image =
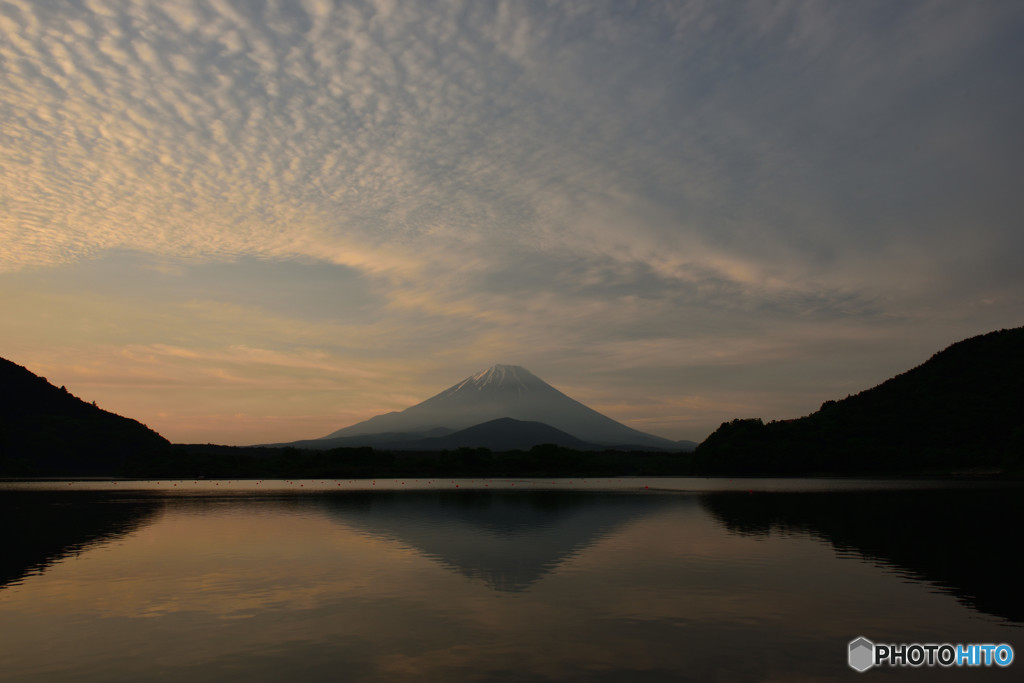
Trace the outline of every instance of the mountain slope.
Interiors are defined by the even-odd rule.
[[[391,433],[419,434],[441,427],[456,431],[501,418],[510,418],[526,422],[540,422],[587,442],[609,447],[630,446],[679,450],[679,445],[672,441],[630,428],[572,399],[520,366],[496,365],[487,370],[467,378],[436,395],[403,411],[384,414],[329,434],[323,440]]]
[[[516,450],[527,450],[536,445],[543,444],[550,444],[578,450],[596,450],[596,446],[543,423],[517,420],[510,418],[499,418],[443,436],[419,440],[414,442],[396,443],[391,447],[397,450],[439,450],[465,447],[476,448],[485,448],[498,452]]]
[[[170,445],[163,437],[139,422],[105,411],[70,394],[63,387],[58,388],[19,365],[0,358],[0,474],[102,474],[114,471],[127,461],[158,453],[166,453]]]
[[[722,425],[697,448],[697,455],[706,466],[719,471],[767,472],[834,471],[841,472],[950,467],[978,467],[1015,466],[1024,451],[1024,328],[998,331],[961,341],[934,355],[930,360],[875,387],[838,401],[826,401],[818,411],[801,419],[764,424],[759,420],[736,420]]]

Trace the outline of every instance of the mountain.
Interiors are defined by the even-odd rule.
[[[343,445],[373,445],[405,440],[395,435],[420,437],[434,430],[446,429],[454,432],[502,418],[546,425],[582,441],[602,447],[681,450],[679,443],[630,428],[570,398],[522,367],[509,365],[495,365],[487,370],[467,378],[436,395],[403,411],[387,413],[339,430],[317,440],[298,442],[294,445],[310,448],[328,448]]]
[[[443,436],[430,438],[409,442],[397,442],[390,447],[397,450],[440,450],[467,447],[485,448],[495,451],[527,450],[538,444],[550,444],[578,450],[600,450],[595,444],[586,442],[560,430],[543,423],[517,420],[510,418],[499,418]]]
[[[538,444],[550,444],[577,450],[603,450],[605,447],[584,441],[544,423],[518,420],[511,418],[499,418],[456,431],[439,427],[422,433],[390,432],[357,436],[327,437],[321,439],[292,442],[289,446],[311,449],[349,448],[369,446],[392,451],[436,451],[463,448],[485,448],[498,452],[517,450],[527,450]]]
[[[0,474],[14,475],[23,474],[108,474],[119,470],[126,462],[150,455],[167,452],[171,446],[166,439],[139,422],[105,411],[70,394],[62,387],[58,388],[19,365],[0,357]]]
[[[988,333],[953,344],[921,365],[861,393],[836,401],[826,401],[818,411],[802,418],[765,424],[759,419],[741,419],[725,423],[697,447],[698,460],[704,468],[717,472],[772,473],[893,471],[941,468],[1020,468],[1024,444],[1024,327]]]

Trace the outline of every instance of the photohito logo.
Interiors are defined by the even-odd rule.
[[[991,666],[1006,667],[1012,663],[1014,655],[1012,647],[1007,644],[936,644],[932,643],[876,644],[862,636],[850,641],[848,648],[848,662],[850,667],[859,672],[863,672],[874,666],[905,666],[918,667],[923,665],[930,666]]]

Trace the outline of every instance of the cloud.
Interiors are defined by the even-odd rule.
[[[857,325],[882,330],[869,343],[883,345],[912,328],[950,339],[1018,322],[1022,200],[1014,185],[1024,153],[1018,80],[1024,12],[1009,3],[811,4],[646,3],[629,9],[616,2],[554,3],[231,2],[161,2],[58,4],[13,1],[0,5],[0,269],[8,286],[38,298],[48,276],[69,284],[81,264],[111,265],[111,255],[135,254],[194,275],[209,265],[244,283],[260,262],[335,268],[313,288],[297,273],[247,299],[217,285],[208,297],[158,299],[192,315],[196,349],[318,347],[357,363],[374,347],[426,372],[417,381],[422,387],[466,363],[521,358],[541,366],[588,371],[577,359],[634,373],[705,345],[742,349],[750,336],[781,348],[810,325],[816,338],[846,341]],[[257,323],[225,331],[215,318],[269,315],[287,329],[270,340]],[[145,310],[132,296],[105,290],[110,309],[95,301],[96,316],[127,320],[119,308]],[[125,321],[108,339],[126,346],[158,342]],[[364,356],[343,356],[327,338],[329,329]],[[346,322],[332,330],[323,310]]]
[[[415,6],[331,5],[196,5],[182,2],[55,9],[25,5],[8,19],[13,63],[27,66],[9,79],[6,125],[20,140],[14,151],[30,167],[8,177],[16,209],[3,227],[13,234],[3,254],[7,267],[87,256],[114,246],[212,257],[279,250],[294,235],[305,249],[330,235],[363,242],[415,245],[451,232],[474,240],[513,230],[523,242],[536,233],[595,235],[571,219],[578,212],[614,210],[624,214],[649,204],[667,220],[629,227],[660,251],[711,242],[739,256],[733,235],[793,249],[802,256],[832,230],[848,241],[846,225],[829,225],[837,210],[821,203],[841,187],[805,188],[833,150],[816,148],[820,129],[842,144],[840,125],[851,117],[828,118],[842,104],[873,115],[871,102],[897,103],[921,92],[897,93],[913,76],[935,75],[936,66],[918,66],[914,75],[905,62],[935,49],[931,36],[966,15],[975,29],[945,47],[940,64],[972,50],[986,37],[991,12],[919,11],[902,20],[923,20],[922,39],[895,46],[898,28],[878,32],[876,13],[824,8],[726,14],[712,8],[679,17],[670,41],[656,20],[664,7],[626,19],[610,5],[535,14],[507,5],[466,10],[449,3],[427,13]],[[709,25],[731,39],[723,47],[706,39]],[[838,172],[863,172],[840,156]],[[749,268],[727,267],[725,275],[742,279]],[[750,58],[764,59],[763,67],[737,68]],[[842,27],[852,19],[859,30],[846,39]],[[880,47],[894,60],[870,59]],[[689,233],[681,246],[671,242],[678,232]]]

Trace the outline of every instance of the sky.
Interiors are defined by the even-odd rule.
[[[739,417],[794,418],[909,369],[956,340],[1024,323],[1024,87],[1024,4],[1009,1],[845,2],[410,1],[140,0],[0,0],[0,354],[101,407],[137,419],[175,442],[247,444],[314,438],[380,413],[404,409],[495,363],[522,365],[574,398],[632,427],[669,438],[700,441],[724,421]]]

